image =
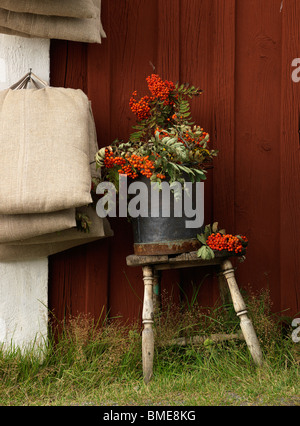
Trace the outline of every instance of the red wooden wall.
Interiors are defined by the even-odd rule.
[[[237,274],[240,286],[254,290],[269,287],[274,311],[284,310],[287,315],[296,315],[300,310],[299,272],[300,268],[299,232],[300,214],[300,157],[299,137],[300,85],[292,82],[292,60],[300,55],[300,4],[297,0],[108,0],[102,0],[102,20],[107,36],[99,46],[55,40],[51,41],[51,85],[84,89],[91,100],[97,129],[99,146],[105,146],[117,137],[126,139],[135,121],[127,103],[131,94],[135,88],[141,95],[146,89],[145,77],[154,70],[164,78],[189,82],[204,89],[204,93],[192,106],[194,119],[211,134],[212,143],[220,152],[205,187],[205,223],[217,220],[229,232],[246,234],[250,241],[246,262],[239,265]],[[49,275],[49,306],[58,318],[84,311],[98,317],[102,311],[112,316],[121,315],[124,319],[137,317],[141,312],[143,289],[140,270],[126,267],[125,257],[132,252],[132,238],[130,226],[125,219],[110,220],[116,235],[112,238],[92,243],[51,257]],[[191,291],[191,282],[199,284],[206,271],[181,271],[164,273],[163,287],[178,296],[178,283],[184,283],[186,293]],[[205,305],[213,304],[218,295],[216,281],[207,279],[201,287],[198,300]]]

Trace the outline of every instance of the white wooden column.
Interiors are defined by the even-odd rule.
[[[38,260],[0,263],[0,344],[4,344],[5,349],[12,345],[21,348],[31,347],[33,343],[42,345],[47,335],[47,329],[48,313],[47,309],[48,297],[48,258]],[[44,80],[49,82],[50,64],[49,52],[50,40],[24,38],[0,34],[0,90],[5,89],[18,80],[32,68],[33,72]]]

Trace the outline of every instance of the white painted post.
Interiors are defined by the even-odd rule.
[[[23,349],[27,347],[42,345],[47,335],[48,313],[47,309],[48,297],[48,258],[38,260],[19,262],[10,262],[0,263],[0,345],[2,344],[4,349],[14,346]],[[50,40],[17,37],[0,34],[0,90],[5,89],[17,81],[32,68],[33,72],[45,81],[49,82],[50,66]]]

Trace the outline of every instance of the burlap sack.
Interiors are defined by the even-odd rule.
[[[39,236],[53,232],[59,232],[76,226],[75,213],[75,209],[70,209],[51,213],[39,214],[15,215],[0,215],[0,243],[10,243],[19,240],[27,239]]]
[[[23,33],[0,26],[0,33],[3,34],[22,37],[28,38],[31,38],[31,36],[27,34]]]
[[[39,90],[31,89],[13,91],[9,89],[0,92],[0,137],[1,157],[0,180],[0,214],[23,214],[52,212],[87,205],[92,201],[90,193],[91,184],[89,139],[91,134],[91,114],[89,101],[85,94],[80,90],[47,87]]]
[[[0,7],[7,10],[20,13],[31,13],[39,15],[58,16],[81,18],[95,18],[97,15],[97,10],[92,0],[0,0]]]
[[[16,242],[12,244],[0,244],[0,262],[17,261],[28,260],[42,258],[64,251],[77,246],[86,244],[113,235],[113,233],[107,220],[99,218],[93,208],[89,207],[86,211],[92,222],[91,228],[89,233],[84,233],[76,229],[68,230],[64,232],[52,234],[31,240]]]
[[[49,243],[37,245],[36,244],[32,245],[21,246],[11,245],[6,245],[0,244],[0,262],[24,261],[29,260],[33,260],[47,257],[72,248],[81,245],[89,243],[97,240],[98,238],[91,239],[66,241],[61,243]]]
[[[87,206],[76,209],[77,211],[86,215],[91,220],[91,224],[89,232],[84,232],[77,229],[76,225],[69,229],[66,229],[60,232],[50,232],[50,233],[22,240],[16,241],[9,243],[12,245],[35,245],[50,243],[61,243],[65,241],[69,241],[73,240],[78,241],[82,240],[109,237],[113,235],[111,228],[107,219],[100,218],[97,214],[95,208],[91,206]]]
[[[0,9],[0,26],[13,31],[18,32],[14,35],[26,34],[31,37],[68,40],[91,43],[101,43],[101,38],[106,36],[102,26],[100,14],[100,0],[93,0],[97,11],[97,16],[92,18],[86,19],[57,16],[40,15],[32,13],[21,13],[9,11],[4,9]]]

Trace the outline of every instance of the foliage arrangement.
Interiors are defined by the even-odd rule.
[[[211,225],[206,225],[204,231],[200,236],[198,233],[197,237],[202,245],[198,252],[198,256],[206,260],[213,259],[215,255],[214,251],[226,251],[238,255],[243,253],[248,244],[248,240],[246,236],[240,235],[234,235],[226,233],[225,229],[218,230],[218,223],[216,222]]]
[[[183,182],[183,173],[186,173],[191,181],[201,181],[206,179],[206,169],[209,162],[217,155],[217,151],[209,149],[209,134],[201,127],[191,122],[190,102],[189,100],[200,95],[202,90],[188,84],[175,84],[171,81],[163,80],[155,73],[146,78],[150,94],[137,100],[137,91],[133,92],[129,103],[131,110],[136,115],[136,123],[133,127],[133,131],[127,141],[116,140],[109,146],[100,149],[96,156],[96,165],[101,168],[102,179],[114,183],[118,188],[119,174],[125,174],[133,180],[142,175],[154,182],[160,182],[166,178],[171,182],[178,180]]]

